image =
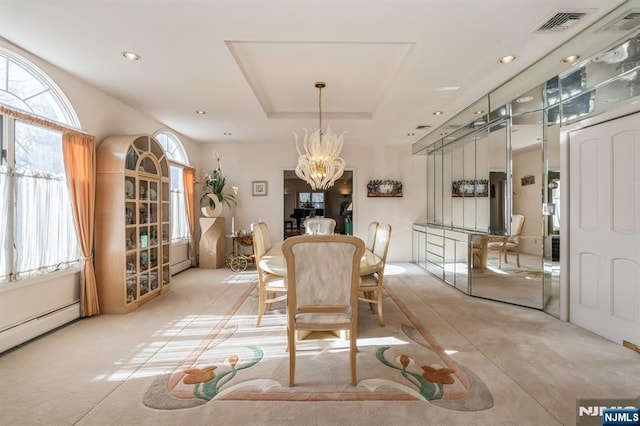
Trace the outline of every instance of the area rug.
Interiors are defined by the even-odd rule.
[[[255,326],[257,303],[255,286],[249,286],[224,316],[204,313],[193,319],[166,349],[167,353],[161,355],[165,361],[174,354],[190,354],[182,359],[176,359],[176,367],[171,373],[157,378],[146,392],[143,401],[146,406],[161,410],[186,409],[213,402],[236,401],[419,401],[458,411],[478,411],[492,408],[494,401],[491,392],[475,373],[454,360],[393,292],[387,288],[383,305],[386,326],[380,326],[376,315],[362,302],[359,307],[357,370],[357,386],[350,385],[349,340],[324,333],[315,333],[297,342],[296,383],[294,387],[288,387],[288,361],[285,308],[283,303],[264,315],[260,328]]]

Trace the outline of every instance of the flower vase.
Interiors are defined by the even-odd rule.
[[[207,200],[207,204],[201,208],[202,214],[206,217],[218,217],[222,215],[224,205],[217,198],[214,194],[206,194],[208,198],[214,199],[215,203],[215,208],[211,209],[209,200]]]

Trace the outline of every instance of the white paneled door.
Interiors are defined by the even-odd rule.
[[[570,318],[572,322],[618,343],[624,340],[640,345],[640,113],[629,116],[570,133],[569,142],[570,172],[569,218],[570,286]]]

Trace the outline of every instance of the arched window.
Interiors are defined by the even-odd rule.
[[[155,139],[162,145],[170,162],[171,186],[172,226],[172,243],[177,243],[190,240],[190,236],[187,212],[183,174],[184,166],[188,164],[188,159],[183,146],[179,138],[169,131],[164,130],[158,132],[154,135]]]
[[[80,252],[66,180],[62,150],[62,132],[0,114],[0,138],[1,153],[0,169],[0,283],[11,281],[55,271],[78,264]],[[0,48],[0,104],[79,129],[78,118],[69,102],[58,87],[41,71],[34,65],[6,49]]]
[[[167,131],[161,131],[156,133],[155,137],[158,142],[162,145],[169,159],[176,162],[186,165],[190,165],[185,151],[179,138],[172,133]]]

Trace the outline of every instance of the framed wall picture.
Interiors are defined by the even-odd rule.
[[[255,196],[267,196],[268,194],[268,182],[266,181],[252,181],[252,195]]]
[[[367,186],[367,197],[403,197],[403,186],[401,182],[396,180],[381,180],[370,180]]]

